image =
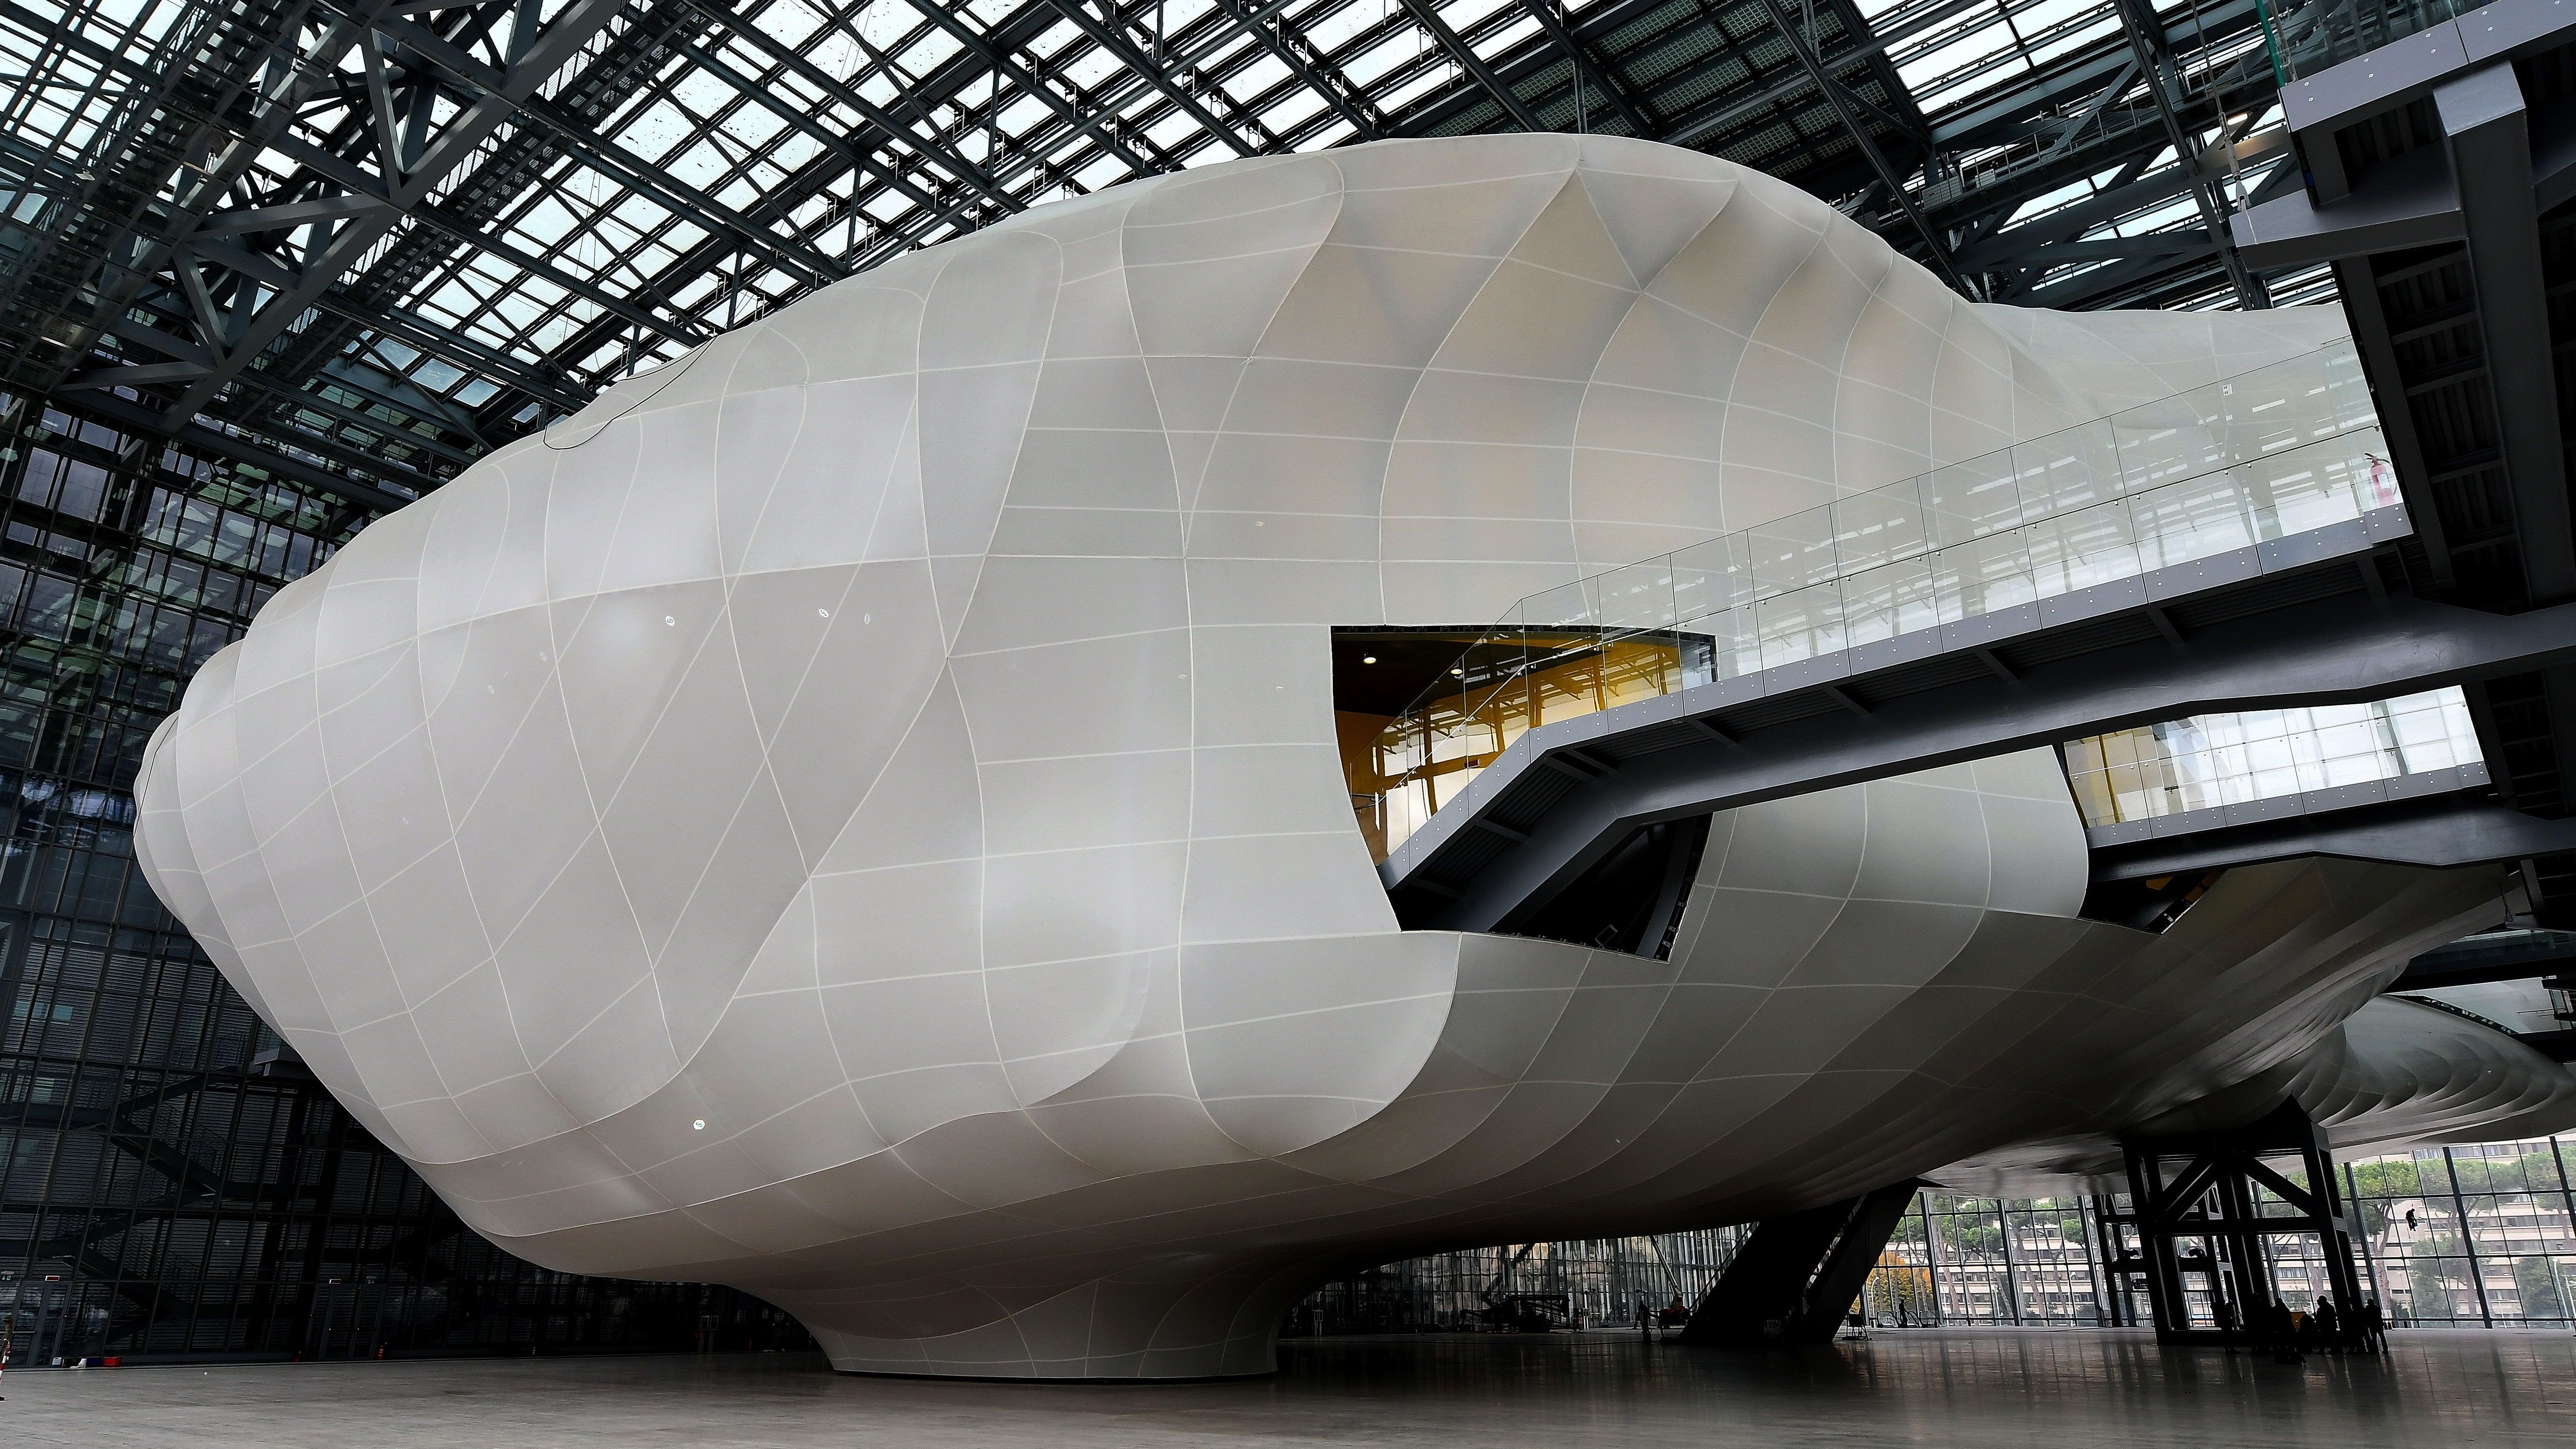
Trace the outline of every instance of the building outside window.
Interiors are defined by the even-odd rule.
[[[2365,1295],[2379,1299],[2399,1327],[2576,1327],[2576,1137],[2359,1156],[2339,1164],[2339,1185],[2363,1236],[2355,1245],[2355,1268]],[[2113,1323],[2096,1206],[2084,1195],[2000,1200],[1925,1188],[1895,1229],[1854,1306],[1878,1328],[1953,1326],[2100,1327]],[[1398,1262],[1322,1289],[1292,1316],[1293,1331],[1308,1333],[1456,1330],[1506,1326],[1511,1295],[1565,1297],[1595,1326],[1625,1323],[1635,1302],[1697,1304],[1750,1232],[1733,1228],[1644,1238],[1522,1245]],[[2264,1240],[2272,1275],[2284,1303],[2303,1310],[2327,1289],[2314,1235],[2280,1234]],[[2204,1289],[2186,1293],[2196,1326],[2217,1324]],[[2265,1191],[2257,1211],[2287,1215],[2289,1205]],[[2148,1307],[2141,1295],[2129,1307],[2130,1322],[2145,1322]]]

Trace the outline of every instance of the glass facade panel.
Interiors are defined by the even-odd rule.
[[[2089,1206],[2079,1197],[2001,1200],[1925,1189],[1900,1224],[1863,1289],[1862,1308],[1873,1324],[1891,1327],[1960,1324],[2096,1326],[2106,1322],[2096,1268],[2095,1228]]]
[[[2432,1149],[2360,1159],[2347,1164],[2374,1271],[2386,1282],[2389,1299],[2405,1323],[2482,1325],[2575,1325],[2569,1288],[2576,1280],[2576,1204],[2569,1195],[2570,1144],[2562,1138]]]
[[[2359,1157],[2339,1165],[2346,1203],[2363,1235],[2353,1246],[2362,1293],[2385,1304],[2398,1328],[2576,1326],[2576,1197],[2570,1191],[2576,1140],[2555,1138]],[[1896,1227],[1853,1307],[1876,1329],[1961,1325],[2096,1327],[2150,1320],[2143,1283],[2127,1284],[2116,1316],[2103,1255],[2103,1226],[2089,1197],[1995,1199],[1924,1188]],[[1390,1264],[1320,1290],[1290,1317],[1296,1332],[1434,1331],[1566,1325],[1565,1301],[1593,1327],[1631,1323],[1636,1303],[1666,1304],[1673,1293],[1694,1307],[1752,1230],[1748,1227],[1658,1237],[1512,1246]],[[2261,1239],[2267,1267],[2285,1305],[2303,1311],[2329,1289],[2316,1235],[2283,1233]],[[2205,1276],[2186,1275],[2186,1305],[2197,1328],[2217,1327]],[[2289,1206],[2268,1189],[2257,1194],[2258,1214],[2287,1217]],[[1512,1307],[1513,1295],[1556,1295],[1528,1313]],[[2116,1224],[2126,1251],[2136,1247],[2134,1233]],[[2304,1175],[2291,1163],[2283,1176],[2304,1188]],[[2112,1199],[2114,1218],[2128,1209],[2124,1193]]]
[[[2070,742],[2063,747],[2069,778],[2088,825],[2095,826],[2159,817],[2481,764],[2484,760],[2462,690],[2451,687],[2374,703],[2202,715]]]
[[[1290,1335],[1467,1331],[1636,1325],[1638,1314],[1657,1315],[1674,1306],[1694,1307],[1731,1261],[1750,1227],[1725,1228],[1653,1236],[1522,1244],[1442,1254],[1390,1264],[1325,1285],[1291,1311],[1284,1330]]]

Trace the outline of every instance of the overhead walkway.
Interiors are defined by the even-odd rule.
[[[2389,452],[2418,532],[2399,553],[2417,596],[2504,613],[2551,608],[2576,598],[2576,528],[2572,528],[2567,449],[2576,440],[2569,344],[2576,336],[2576,6],[2553,0],[2451,5],[2417,32],[2332,66],[2308,68],[2280,92],[2284,115],[2305,166],[2305,187],[2232,218],[2241,257],[2257,270],[2330,263],[2383,414]],[[2568,818],[2576,775],[2576,669],[2561,665],[2507,672],[2471,686],[2497,799],[2519,813],[2550,821]],[[2557,852],[2523,858],[2536,912],[2545,923],[2576,926],[2576,854]]]
[[[2567,822],[2540,820],[2499,805],[2465,693],[2453,688],[2367,704],[2196,716],[2064,743],[2060,751],[2086,828],[2096,885],[2196,873],[2278,857],[2341,855],[2438,867],[2516,858],[2576,840]]]
[[[2447,1000],[2414,994],[2505,983],[2526,983],[2556,1006],[2570,982],[2576,982],[2576,931],[2510,928],[2453,941],[2415,957],[2386,991],[2454,1011],[2461,1009]],[[2498,1021],[2487,1022],[2557,1061],[2576,1062],[2576,1026],[2567,1025],[2569,1014],[2560,1010],[2558,1027],[2517,1030]]]
[[[2152,879],[2278,859],[2322,855],[2441,867],[2510,860],[2576,847],[2576,822],[2540,819],[2495,803],[2483,764],[2427,773],[2377,787],[2344,787],[2248,807],[2218,807],[2166,822],[2154,831],[2099,827],[2087,831],[2095,882]]]
[[[1511,931],[1643,830],[1735,806],[2216,709],[2385,698],[2576,657],[2576,608],[2498,615],[2412,596],[2397,546],[2413,533],[2351,346],[2332,348],[1532,598],[1480,638],[1381,737],[1385,884],[1409,926]]]
[[[2576,974],[2576,933],[2544,930],[2508,930],[2463,938],[2415,957],[2390,989],[2406,991],[2536,978],[2553,974]]]

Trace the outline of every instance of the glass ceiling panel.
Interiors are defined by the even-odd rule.
[[[613,382],[806,290],[1030,206],[1164,170],[1377,137],[1553,125],[1674,138],[1789,176],[1923,256],[1924,244],[1885,184],[1891,175],[1920,206],[1991,194],[1991,221],[1941,222],[1953,238],[2054,227],[2064,241],[2102,241],[2205,224],[2190,189],[2124,200],[2171,138],[2139,121],[2150,96],[2133,84],[2079,131],[2128,42],[2109,0],[1411,0],[748,0],[623,0],[414,203],[253,362],[259,379],[226,381],[200,403],[208,416],[296,445],[342,442],[423,483]],[[41,227],[88,164],[126,165],[165,206],[211,158],[202,136],[244,133],[248,118],[195,118],[156,105],[151,80],[220,41],[256,71],[262,44],[309,50],[331,20],[382,0],[322,0],[294,35],[249,36],[232,0],[22,0],[0,11],[0,247]],[[492,0],[424,10],[384,6],[375,59],[346,49],[221,201],[246,208],[334,194],[417,114],[430,138],[487,99],[515,53],[513,5]],[[2260,35],[2167,7],[2195,145],[2211,145]],[[357,356],[385,370],[388,418],[359,445],[354,423],[292,401]],[[188,340],[191,304],[171,285],[138,301],[143,324]],[[2200,301],[2217,262],[2203,257],[2152,297],[2133,289],[2101,300]],[[2015,262],[2025,288],[2112,266],[2090,255],[2059,265]],[[2280,157],[2269,154],[2226,178],[2230,204],[2275,182]],[[1819,92],[1781,30],[1783,16],[1834,78],[1841,101]],[[95,365],[139,367],[162,355],[102,338]],[[586,14],[571,0],[546,0],[548,25]],[[296,236],[247,234],[288,262]],[[387,120],[378,81],[412,107]],[[2101,76],[2057,95],[2053,76]],[[1990,110],[2002,119],[1932,141]]]

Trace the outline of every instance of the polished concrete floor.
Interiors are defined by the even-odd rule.
[[[1185,1445],[1609,1446],[1740,1445],[1777,1449],[1898,1443],[2091,1449],[2144,1444],[2289,1449],[2294,1446],[2576,1445],[2576,1337],[2539,1332],[2401,1332],[2386,1359],[2313,1357],[2302,1367],[2202,1350],[2163,1351],[2138,1333],[1937,1329],[1770,1357],[1647,1345],[1623,1334],[1317,1340],[1289,1345],[1274,1379],[1181,1385],[1023,1385],[840,1376],[806,1356],[450,1361],[10,1373],[0,1389],[0,1445],[18,1446],[263,1446],[526,1446],[956,1446],[1035,1445],[1148,1449]]]

